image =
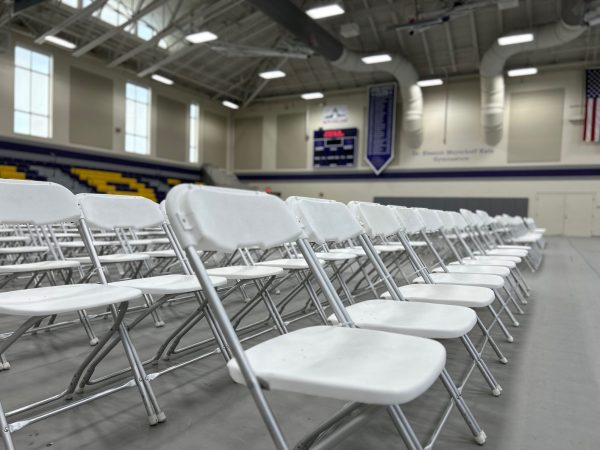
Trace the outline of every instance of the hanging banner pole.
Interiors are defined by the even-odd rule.
[[[373,85],[368,88],[368,112],[367,145],[365,156],[366,161],[374,172],[378,176],[394,158],[396,114],[396,94],[397,90],[395,82],[385,84]]]

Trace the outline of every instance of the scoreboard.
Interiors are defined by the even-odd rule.
[[[356,154],[358,143],[358,128],[347,128],[345,129],[315,130],[313,137],[313,166],[316,168],[339,167],[351,167],[355,166],[356,160]]]

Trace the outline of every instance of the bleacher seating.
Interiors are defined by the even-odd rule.
[[[97,193],[101,193],[121,195],[135,195],[144,197],[154,201],[158,201],[157,195],[154,189],[139,181],[138,179],[131,176],[125,176],[119,172],[89,169],[77,167],[71,169],[70,173],[74,175],[94,189]]]

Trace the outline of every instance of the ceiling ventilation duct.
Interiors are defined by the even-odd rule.
[[[489,145],[496,145],[501,141],[503,134],[503,126],[505,99],[505,86],[503,74],[505,63],[511,57],[519,53],[558,46],[573,40],[580,36],[588,27],[583,23],[584,5],[583,0],[562,0],[561,17],[558,22],[537,27],[530,30],[524,30],[520,33],[532,33],[534,37],[532,41],[520,44],[500,46],[497,41],[485,54],[480,65],[481,101],[481,117],[485,142]]]
[[[299,38],[316,52],[327,58],[334,66],[346,71],[359,72],[387,72],[393,75],[399,83],[403,106],[402,131],[405,140],[409,146],[415,148],[421,145],[423,137],[423,105],[421,88],[417,85],[418,75],[411,63],[398,54],[392,55],[392,61],[375,65],[367,65],[362,62],[361,57],[365,56],[344,48],[342,44],[296,6],[288,0],[246,0]]]

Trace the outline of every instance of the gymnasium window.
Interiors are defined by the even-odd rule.
[[[14,133],[47,138],[51,137],[51,97],[52,75],[52,57],[47,54],[31,50],[17,45],[15,49],[14,98]]]
[[[189,115],[189,161],[193,163],[199,162],[199,104],[190,104]]]
[[[150,154],[150,122],[151,92],[149,88],[130,83],[126,83],[126,113],[125,136],[125,150],[129,152],[141,154]]]

